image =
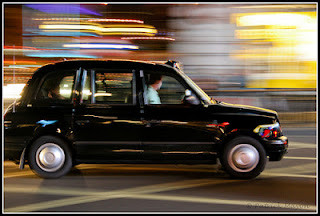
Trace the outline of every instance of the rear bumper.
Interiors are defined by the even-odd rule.
[[[22,153],[24,149],[26,146],[25,142],[21,140],[18,141],[10,139],[6,137],[5,136],[4,143],[4,159],[7,160],[15,161],[19,161]]]
[[[272,161],[277,161],[281,160],[288,150],[288,138],[284,136],[279,137],[279,138],[271,140],[263,140],[267,155],[269,156],[269,160]]]

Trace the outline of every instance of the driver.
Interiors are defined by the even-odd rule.
[[[156,74],[150,74],[149,84],[147,90],[147,94],[148,104],[161,104],[160,98],[158,93],[157,91],[161,88],[162,82],[162,75]]]

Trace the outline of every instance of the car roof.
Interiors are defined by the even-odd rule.
[[[171,70],[174,68],[173,67],[169,65],[164,61],[158,61],[154,62],[150,61],[130,60],[117,60],[110,59],[112,60],[69,60],[53,63],[48,64],[41,67],[34,73],[33,77],[42,76],[49,72],[49,71],[56,70],[61,70],[66,69],[64,70],[73,69],[77,69],[81,67],[85,68],[88,67],[94,67],[92,66],[98,67],[107,66],[110,68],[133,68],[145,70],[158,70],[165,71],[173,73],[178,72],[175,70]]]

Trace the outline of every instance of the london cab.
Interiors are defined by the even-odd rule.
[[[250,106],[229,104],[212,99],[203,91],[181,70],[176,62],[170,61],[163,63],[112,60],[108,61],[85,60],[87,61],[66,61],[43,66],[36,71],[23,90],[22,97],[8,108],[5,114],[5,158],[17,162],[22,170],[27,163],[34,173],[43,178],[58,178],[68,173],[73,166],[84,163],[114,163],[169,164],[215,164],[219,160],[227,173],[234,178],[248,179],[257,177],[264,169],[267,161],[279,161],[287,151],[288,139],[282,133],[277,113],[274,111]]]

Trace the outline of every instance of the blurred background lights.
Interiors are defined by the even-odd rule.
[[[249,60],[245,63],[252,65],[257,64],[257,60],[262,64],[269,65],[267,73],[262,71],[259,73],[252,73],[247,76],[248,79],[247,86],[253,88],[305,88],[307,87],[316,88],[316,71],[314,66],[318,58],[317,51],[317,20],[315,12],[292,12],[274,13],[270,12],[268,13],[259,13],[249,14],[245,13],[233,14],[232,16],[239,28],[235,32],[235,37],[241,40],[253,41],[244,49],[234,51],[232,57]],[[259,40],[260,45],[253,45]],[[262,46],[263,42],[266,45]]]
[[[3,86],[3,98],[7,98],[14,99],[22,97],[20,95],[20,94],[25,85],[26,84],[9,84],[5,86]]]
[[[289,13],[273,13],[271,12],[269,13],[253,14],[241,16],[237,18],[237,25],[240,26],[260,26],[265,25],[286,26],[304,26],[305,24],[313,22],[312,18],[309,16],[303,14],[293,13],[287,12]]]
[[[85,6],[78,4],[65,4],[62,3],[58,4],[26,4],[25,6],[29,7],[44,13],[53,14],[79,14],[96,15],[101,16],[101,14],[96,12],[92,10],[87,9]]]

